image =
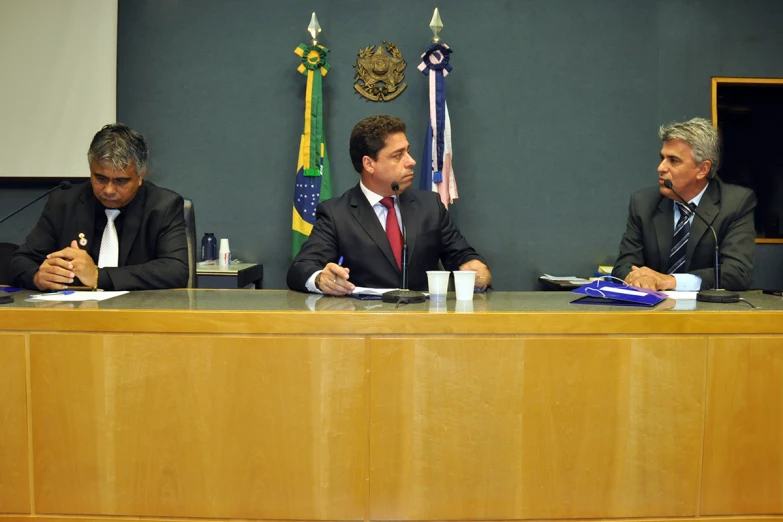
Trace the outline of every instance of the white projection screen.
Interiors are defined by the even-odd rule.
[[[117,0],[0,0],[0,178],[76,178],[90,176],[86,155],[92,136],[104,125],[116,120]]]

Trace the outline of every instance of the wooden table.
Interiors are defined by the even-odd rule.
[[[782,519],[783,507],[783,301],[775,296],[745,294],[760,310],[744,305],[698,304],[695,311],[635,310],[570,305],[568,292],[479,294],[469,306],[448,300],[445,312],[430,303],[402,306],[277,291],[175,290],[134,293],[101,303],[31,303],[21,299],[0,308],[0,514],[0,522],[23,522],[52,515],[59,521],[95,521],[107,516],[297,520],[476,520],[598,518],[602,519],[724,517]]]

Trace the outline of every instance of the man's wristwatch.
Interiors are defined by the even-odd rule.
[[[320,281],[322,273],[321,271],[316,277],[314,281],[315,288],[322,292],[324,291],[320,288]]]

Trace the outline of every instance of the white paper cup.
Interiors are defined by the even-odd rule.
[[[231,261],[229,242],[228,238],[221,238],[219,244],[219,266],[226,268],[229,266]]]
[[[449,271],[427,271],[428,283],[428,288],[430,296],[430,300],[445,300],[447,292],[450,273]]]
[[[472,300],[474,295],[474,289],[476,277],[476,271],[462,270],[458,271],[454,271],[455,282],[456,298],[459,301]]]

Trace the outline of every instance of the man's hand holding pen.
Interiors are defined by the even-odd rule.
[[[353,284],[348,281],[350,274],[350,269],[342,266],[344,258],[341,256],[337,263],[328,263],[320,274],[316,277],[315,284],[318,289],[325,295],[342,296],[352,293],[355,288]]]

